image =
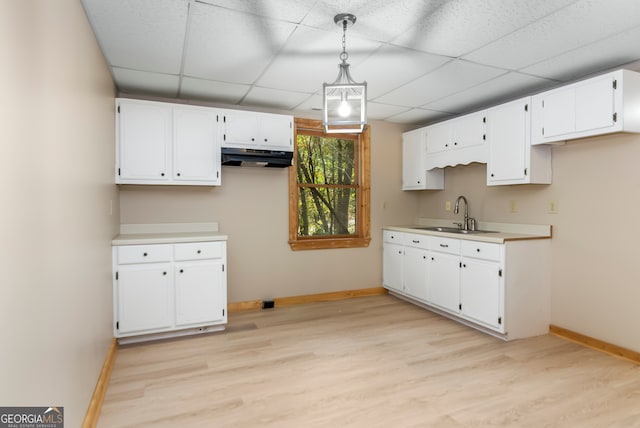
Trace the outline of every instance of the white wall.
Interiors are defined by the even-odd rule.
[[[119,207],[116,186],[112,184],[114,148],[113,104],[114,87],[79,0],[36,1],[32,0],[0,1],[0,81],[3,87],[0,99],[0,236],[2,240],[0,302],[0,403],[4,406],[65,406],[66,426],[77,427],[81,424],[112,338],[111,323],[110,240],[117,231]],[[110,200],[114,202],[114,214],[110,215]]]
[[[368,248],[303,251],[291,251],[288,242],[288,173],[286,169],[239,167],[222,167],[222,186],[218,188],[135,186],[121,186],[121,222],[126,223],[184,222],[197,221],[219,221],[221,231],[229,235],[228,250],[228,298],[230,302],[301,295],[381,286],[381,229],[383,225],[411,223],[417,211],[417,195],[401,191],[401,126],[374,121],[371,134],[371,230],[372,240]]]
[[[454,201],[458,195],[466,195],[470,203],[470,214],[480,220],[513,223],[553,224],[552,253],[552,324],[609,342],[636,351],[640,351],[640,309],[640,270],[638,266],[640,231],[636,217],[640,210],[640,170],[637,163],[640,158],[640,135],[620,134],[577,141],[553,148],[553,183],[549,185],[501,186],[486,188],[486,165],[476,164],[445,169],[445,191],[421,195],[419,213],[421,217],[460,218],[444,210],[445,201]],[[558,214],[548,214],[549,201],[556,201],[558,208]],[[517,213],[510,213],[510,202],[516,201]]]

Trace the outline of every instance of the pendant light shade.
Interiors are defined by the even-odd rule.
[[[358,83],[352,79],[347,61],[348,57],[346,50],[346,30],[348,26],[355,24],[356,18],[353,14],[339,14],[334,17],[334,22],[343,27],[343,49],[340,55],[339,73],[334,83],[323,83],[323,125],[326,133],[361,133],[366,125],[366,82]]]

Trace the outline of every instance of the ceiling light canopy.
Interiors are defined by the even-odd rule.
[[[356,21],[356,16],[345,13],[334,16],[334,22],[343,27],[342,45],[343,49],[340,55],[339,74],[333,83],[323,83],[323,125],[326,133],[358,133],[362,132],[366,123],[366,82],[358,83],[352,79],[347,61],[349,55],[346,51],[346,30],[348,26],[353,25]]]

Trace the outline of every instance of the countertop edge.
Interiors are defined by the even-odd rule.
[[[187,243],[196,242],[223,241],[227,241],[229,236],[215,232],[190,232],[188,233],[151,233],[129,234],[121,234],[115,237],[112,241],[112,246],[136,245],[155,244]]]
[[[432,231],[422,229],[418,229],[415,227],[425,227],[422,225],[418,225],[414,226],[384,226],[382,230],[392,230],[400,232],[435,236],[465,240],[482,242],[499,243],[503,243],[511,241],[536,240],[545,239],[551,239],[551,234],[531,234],[507,232],[497,231],[493,233],[473,234],[473,235],[457,233]]]

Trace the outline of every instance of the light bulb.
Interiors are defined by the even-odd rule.
[[[348,102],[347,100],[342,100],[338,108],[338,112],[339,116],[344,117],[348,117],[351,113],[351,107]]]

